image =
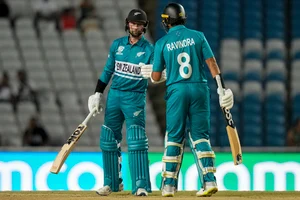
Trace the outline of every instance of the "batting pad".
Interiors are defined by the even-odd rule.
[[[149,192],[151,192],[151,185],[149,175],[149,171],[148,148],[148,139],[145,132],[144,128],[140,126],[136,125],[131,125],[127,130],[127,141],[128,145],[129,163],[130,170],[132,182],[132,195],[136,192],[138,188],[143,188],[147,190]]]
[[[215,163],[215,155],[211,148],[211,146],[209,140],[200,138],[194,141],[192,138],[190,133],[189,132],[188,138],[189,144],[194,156],[197,168],[202,186],[203,186],[205,182],[215,182],[216,180],[214,174],[216,172]]]
[[[103,155],[103,159],[104,179],[104,186],[108,185],[109,186],[111,187],[112,191],[116,192],[119,191],[119,184],[121,179],[120,178],[120,172],[121,164],[118,162],[122,159],[120,159],[120,154],[117,142],[111,129],[103,125],[102,128],[100,140],[100,148],[102,149]]]
[[[177,189],[178,179],[178,174],[180,170],[182,162],[184,151],[184,146],[185,140],[182,140],[182,143],[179,143],[171,141],[168,137],[168,133],[166,133],[165,140],[165,150],[164,155],[162,159],[163,163],[162,172],[162,183],[161,188],[163,188],[165,184],[166,185],[170,185],[175,186],[176,190]]]

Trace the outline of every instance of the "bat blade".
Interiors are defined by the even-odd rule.
[[[233,158],[234,164],[235,165],[241,164],[242,162],[242,151],[237,130],[236,128],[233,128],[229,126],[226,127],[226,128],[230,144],[230,146]]]
[[[81,136],[87,128],[87,126],[83,124],[80,124],[75,130],[62,147],[60,151],[56,157],[54,161],[50,170],[50,172],[55,174],[59,173],[59,172],[65,161],[68,156],[75,146],[75,145]]]
[[[229,109],[223,108],[222,109],[227,124],[226,129],[228,136],[229,141],[232,154],[234,163],[234,165],[238,165],[242,163],[242,151],[239,138],[238,133],[233,120],[232,117],[232,115]]]

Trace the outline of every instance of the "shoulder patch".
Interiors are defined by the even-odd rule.
[[[117,50],[117,53],[115,54],[119,55],[123,55],[122,51],[123,51],[125,47],[123,46],[119,46]]]

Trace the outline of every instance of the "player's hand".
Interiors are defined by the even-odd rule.
[[[234,101],[234,97],[232,91],[229,89],[218,89],[219,99],[220,106],[223,108],[230,109],[233,107]]]
[[[154,81],[152,78],[151,74],[150,73],[150,78],[152,83],[157,84],[161,83],[167,80],[166,73],[166,69],[164,69],[161,74],[161,77],[159,81]]]
[[[141,66],[141,74],[143,78],[148,79],[150,78],[152,83],[156,84],[166,81],[167,77],[166,76],[166,70],[163,70],[161,75],[161,79],[159,81],[155,81],[153,80],[151,74],[152,76],[153,69],[153,65],[151,64],[146,65],[142,63],[138,64]]]
[[[140,65],[141,67],[141,74],[144,79],[148,79],[152,77],[151,76],[153,69],[153,65],[151,64],[147,64],[149,65]]]
[[[90,112],[92,112],[93,109],[96,108],[96,111],[94,115],[92,116],[95,116],[101,112],[103,108],[103,102],[102,104],[103,95],[102,93],[96,92],[96,93],[90,96],[88,100],[88,107]]]

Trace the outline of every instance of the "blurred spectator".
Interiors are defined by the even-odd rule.
[[[29,81],[27,75],[26,71],[21,69],[22,70],[18,70],[17,75],[18,81],[18,85],[14,92],[15,96],[13,104],[14,104],[15,112],[17,109],[17,104],[21,101],[32,101],[35,105],[38,112],[40,111],[40,108],[38,98],[38,94],[37,89],[35,85],[32,81]]]
[[[53,0],[40,0],[38,3],[34,4],[34,9],[35,13],[34,20],[34,25],[37,31],[39,32],[39,24],[40,20],[46,21],[49,22],[54,22],[55,24],[56,29],[59,30],[59,12],[58,8],[56,4]]]
[[[91,18],[96,17],[96,10],[95,6],[92,1],[93,0],[82,0],[81,4],[80,5],[80,16],[79,20],[82,20],[86,18]]]
[[[83,21],[90,19],[97,20],[96,8],[92,1],[93,0],[82,0],[81,4],[80,5],[80,16],[78,20],[78,27],[82,28],[82,25]],[[98,22],[97,23],[98,25]]]
[[[0,102],[12,102],[13,95],[11,86],[10,85],[9,76],[7,72],[5,71],[4,70],[2,77],[2,79],[0,85]]]
[[[287,145],[290,146],[300,146],[300,118],[298,118],[293,126],[289,129],[287,137]]]
[[[76,28],[76,24],[75,9],[73,8],[67,8],[63,10],[61,17],[61,29],[64,30],[74,29]]]
[[[81,26],[80,28],[82,32],[87,32],[89,30],[96,30],[94,29],[98,30],[100,28],[99,24],[99,20],[97,19],[85,19],[81,22]]]
[[[6,1],[7,0],[0,0],[0,18],[9,18],[10,16],[10,9]]]
[[[23,137],[23,146],[44,146],[48,144],[49,138],[48,134],[44,128],[40,125],[35,117],[32,117],[29,121],[28,126],[24,132]]]

